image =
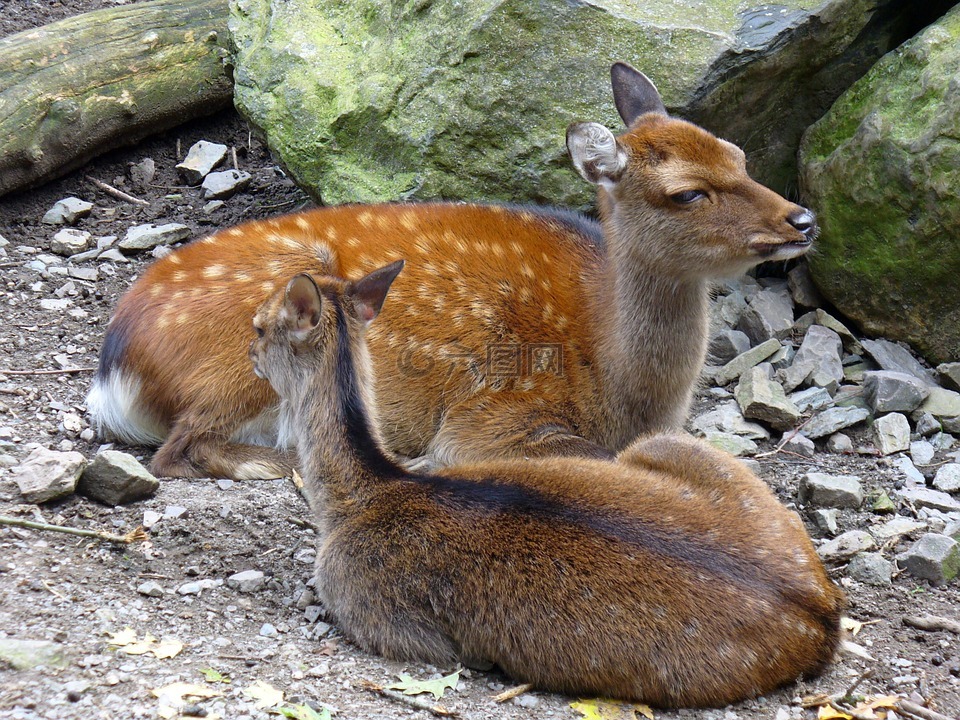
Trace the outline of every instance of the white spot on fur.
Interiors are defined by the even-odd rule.
[[[207,279],[216,279],[221,277],[225,274],[226,270],[223,265],[215,264],[217,265],[211,265],[203,268],[202,273],[203,277]]]
[[[295,223],[297,227],[304,231],[309,230],[311,226],[309,222],[304,217],[300,216],[295,219]]]
[[[177,253],[173,253],[167,256],[168,262],[175,265],[179,265],[182,261],[181,257]]]
[[[171,278],[173,282],[182,282],[186,280],[189,276],[187,272],[183,270],[176,270],[171,274]]]

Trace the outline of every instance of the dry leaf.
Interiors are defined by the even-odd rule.
[[[586,720],[637,720],[637,713],[650,720],[654,720],[654,714],[649,706],[642,704],[633,704],[604,699],[592,699],[586,700],[582,699],[571,704],[570,707],[583,715]]]
[[[877,660],[872,656],[870,655],[864,647],[851,641],[846,640],[841,643],[840,650],[842,654],[852,655],[870,662],[874,662]]]
[[[293,483],[298,490],[302,490],[304,487],[304,483],[302,478],[296,469],[293,469],[291,478]]]
[[[156,658],[161,659],[172,658],[179,654],[183,648],[183,643],[175,639],[165,639],[150,649]]]
[[[399,674],[400,681],[387,686],[387,689],[402,691],[406,695],[414,695],[428,692],[433,694],[435,700],[440,700],[447,688],[455,689],[459,680],[461,669],[440,679],[425,681],[418,681],[405,674]]]
[[[169,685],[151,690],[152,694],[159,699],[158,715],[165,720],[169,720],[179,714],[179,709],[189,702],[196,700],[222,696],[222,692],[204,685],[176,682]]]
[[[260,680],[256,680],[254,684],[244,689],[243,693],[255,701],[257,709],[265,709],[275,707],[283,703],[284,692]]]
[[[117,633],[106,632],[111,637],[107,640],[109,645],[120,646],[126,646],[136,641],[136,632],[131,628],[128,627]]]
[[[854,637],[858,634],[864,625],[863,623],[849,617],[843,616],[840,623],[842,629],[850,632]]]
[[[306,704],[302,705],[289,705],[278,709],[278,713],[292,720],[332,720],[329,709],[325,708],[319,713]]]
[[[206,681],[210,683],[223,683],[230,684],[232,681],[228,674],[223,674],[212,668],[203,668],[199,671],[204,675]]]
[[[852,720],[852,715],[839,711],[828,704],[819,707],[817,716],[818,720]]]

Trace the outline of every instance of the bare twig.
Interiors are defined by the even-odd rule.
[[[22,263],[20,262],[9,262],[5,263],[0,263],[0,268],[7,268],[16,267],[22,265]]]
[[[860,684],[866,679],[872,677],[874,673],[874,667],[868,667],[865,671],[858,676],[841,697],[844,698],[849,698]]]
[[[287,516],[286,520],[300,528],[313,530],[315,533],[319,533],[319,527],[313,522],[292,516]]]
[[[450,710],[438,704],[432,704],[425,700],[412,696],[405,695],[399,692],[387,689],[368,680],[361,680],[361,686],[365,689],[377,693],[384,697],[410,706],[419,710],[424,710],[438,717],[455,717],[460,716],[458,712]]]
[[[811,417],[806,419],[791,431],[789,435],[785,435],[779,444],[772,450],[754,456],[754,459],[767,457],[775,455],[780,452],[785,445],[796,436],[805,425],[810,422],[814,416],[812,414]]]
[[[234,170],[239,170],[237,154],[235,146],[231,146],[231,150],[232,160]]]
[[[857,712],[852,708],[845,706],[834,700],[830,700],[828,705],[839,712],[844,713],[850,716],[855,720],[875,720],[875,715],[872,714],[868,716]]]
[[[5,375],[27,376],[42,375],[71,374],[81,372],[92,372],[97,369],[93,367],[79,367],[75,368],[52,369],[40,370],[22,370],[0,369],[0,374]]]
[[[37,522],[0,515],[0,525],[7,525],[32,529],[64,533],[84,537],[88,537],[115,543],[128,544],[146,540],[148,536],[141,526],[123,536],[100,531],[82,529]]]
[[[923,616],[905,616],[902,620],[905,625],[916,628],[929,631],[945,630],[956,634],[960,634],[960,622],[942,617],[929,615]]]
[[[51,586],[45,579],[41,579],[41,582],[46,589],[54,595],[62,600],[68,600],[67,596],[64,595]]]
[[[101,181],[88,175],[84,178],[96,187],[117,199],[133,204],[143,206],[147,206],[151,205],[148,201],[135,197]]]
[[[525,693],[532,689],[534,685],[527,683],[529,684],[522,684],[508,689],[492,697],[495,703],[502,703],[508,701]]]
[[[951,718],[933,710],[924,707],[905,699],[900,699],[897,703],[897,711],[909,715],[925,720],[951,720]]]

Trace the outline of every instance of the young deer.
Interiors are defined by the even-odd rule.
[[[495,461],[445,468],[433,475],[407,472],[383,448],[364,333],[403,264],[401,260],[355,281],[300,274],[265,302],[255,316],[250,355],[257,375],[270,381],[280,397],[282,419],[295,438],[307,496],[319,523],[315,584],[323,604],[340,628],[365,649],[394,659],[485,668],[495,665],[517,680],[556,692],[610,696],[662,706],[720,706],[765,692],[803,675],[823,671],[838,644],[843,595],[830,581],[796,515],[782,507],[767,487],[734,458],[688,436],[656,435],[629,445],[613,463],[585,457]]]
[[[568,128],[567,147],[580,174],[599,188],[600,225],[576,213],[531,207],[437,204],[331,207],[243,225],[189,244],[153,264],[123,297],[107,332],[87,408],[100,432],[131,443],[162,444],[151,465],[155,474],[181,476],[277,477],[289,472],[291,432],[277,421],[277,398],[268,384],[251,376],[245,369],[246,326],[257,305],[299,271],[355,278],[398,257],[408,258],[408,270],[394,288],[395,300],[368,340],[380,387],[379,413],[388,448],[408,457],[426,456],[439,464],[512,456],[580,455],[609,458],[641,433],[681,426],[706,352],[708,278],[735,275],[764,260],[782,260],[804,253],[817,229],[812,214],[748,178],[740,149],[685,121],[668,117],[657,91],[644,75],[621,63],[611,69],[615,102],[629,129],[618,138],[598,123],[579,123]]]

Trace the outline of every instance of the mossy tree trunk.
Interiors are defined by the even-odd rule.
[[[76,169],[98,154],[220,109],[232,100],[232,77],[228,65],[228,0],[156,0],[91,12],[0,39],[0,194],[30,187]]]

